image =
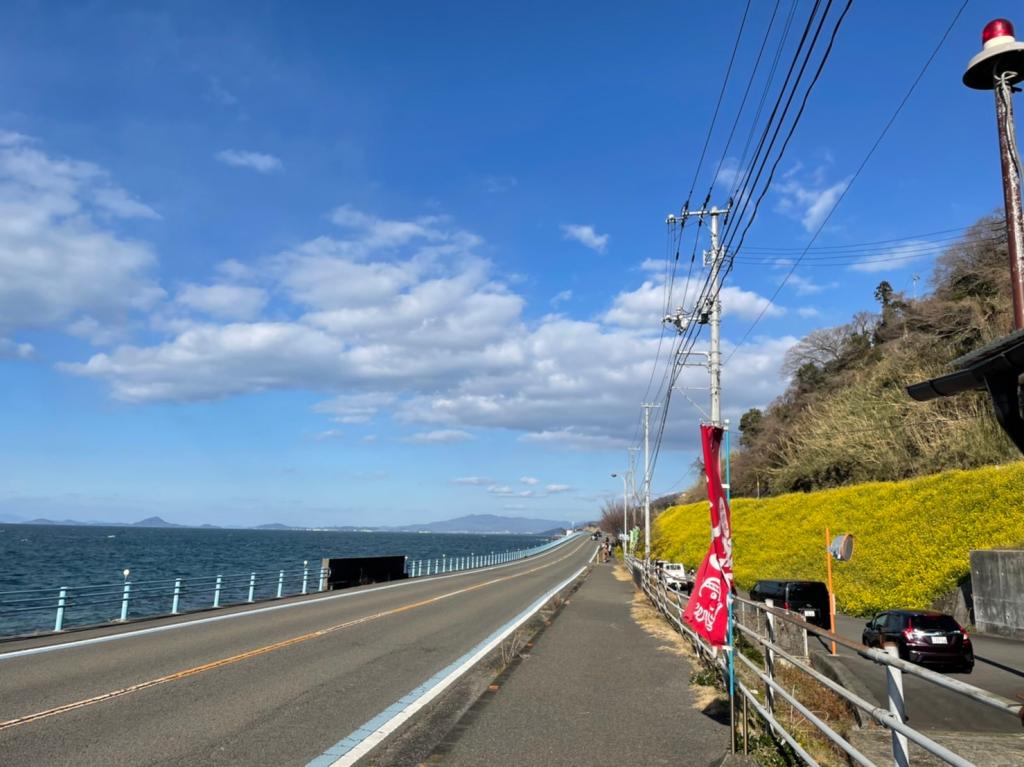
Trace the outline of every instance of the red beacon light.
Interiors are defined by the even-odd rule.
[[[987,23],[982,32],[982,38],[983,46],[987,48],[995,44],[999,44],[1005,42],[1013,42],[1015,33],[1013,23],[1006,19],[996,19]]]
[[[994,90],[997,77],[1007,75],[1011,85],[1024,80],[1024,43],[1016,42],[1013,24],[1008,19],[998,18],[987,23],[982,32],[983,50],[971,59],[963,76],[963,83],[970,88],[982,90]]]

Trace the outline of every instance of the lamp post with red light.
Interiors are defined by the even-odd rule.
[[[986,25],[982,33],[983,50],[971,59],[963,76],[963,84],[975,90],[994,90],[1004,192],[1004,201],[1011,274],[1011,289],[1013,298],[1014,328],[1018,330],[1024,329],[1024,218],[1021,207],[1021,162],[1016,144],[1012,102],[1013,86],[1024,79],[1024,43],[1015,41],[1013,24],[1005,19],[996,19]]]

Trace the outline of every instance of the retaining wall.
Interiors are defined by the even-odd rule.
[[[1024,549],[971,550],[970,558],[975,624],[979,631],[1020,639],[1024,639]]]

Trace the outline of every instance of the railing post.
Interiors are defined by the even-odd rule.
[[[171,614],[178,614],[179,610],[179,605],[181,590],[181,578],[176,578],[174,584]]]
[[[67,591],[67,587],[61,587],[59,592],[55,622],[54,631],[58,632],[62,631],[65,609],[66,605]]]
[[[886,664],[887,691],[889,711],[902,722],[906,721],[906,714],[902,676],[902,669]],[[908,738],[894,729],[891,731],[893,760],[896,767],[908,767],[909,763],[908,754]],[[898,658],[898,645],[888,643],[883,647],[884,651],[893,657]]]
[[[769,680],[774,681],[774,653],[769,647],[765,647],[764,660],[765,668],[765,672]],[[775,632],[774,614],[770,611],[766,609],[765,613],[766,625],[766,640],[774,644],[776,639]],[[772,714],[774,711],[774,692],[770,685],[766,684],[765,689],[766,696],[765,701],[767,710]],[[775,602],[771,599],[766,599],[765,604],[769,607],[773,607]]]
[[[308,576],[309,572],[308,565],[308,561],[304,561],[303,564],[302,595],[308,594]]]
[[[277,591],[277,598],[281,598],[283,593],[284,575],[284,571],[283,569],[279,571],[279,575]]]
[[[214,591],[213,606],[215,608],[219,607],[222,584],[222,575],[218,574],[216,577],[215,587]]]
[[[123,590],[122,602],[120,618],[122,622],[127,620],[129,599],[131,582],[125,579]]]
[[[330,568],[325,568],[321,567],[320,572],[320,576],[318,584],[318,592],[322,592],[327,590],[329,575],[330,577],[331,572]]]
[[[254,602],[254,593],[255,589],[256,573],[252,572],[250,576],[248,598],[248,602],[250,603]]]

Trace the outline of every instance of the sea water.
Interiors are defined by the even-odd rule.
[[[309,563],[309,590],[316,590],[321,559],[328,557],[402,555],[412,560],[438,560],[530,548],[545,542],[539,536],[296,530],[252,530],[31,525],[0,525],[0,636],[52,630],[59,589],[68,586],[71,596],[66,613],[66,627],[97,623],[119,618],[124,569],[128,569],[133,591],[129,601],[129,618],[170,612],[175,578],[183,579],[179,608],[182,612],[212,605],[215,575],[224,575],[220,605],[247,601],[250,573],[257,571],[256,599],[276,596],[279,570],[286,571],[285,595],[299,591],[304,561]],[[30,605],[44,608],[37,610],[17,610]],[[31,594],[10,593],[30,589]],[[81,588],[96,585],[94,591]]]

